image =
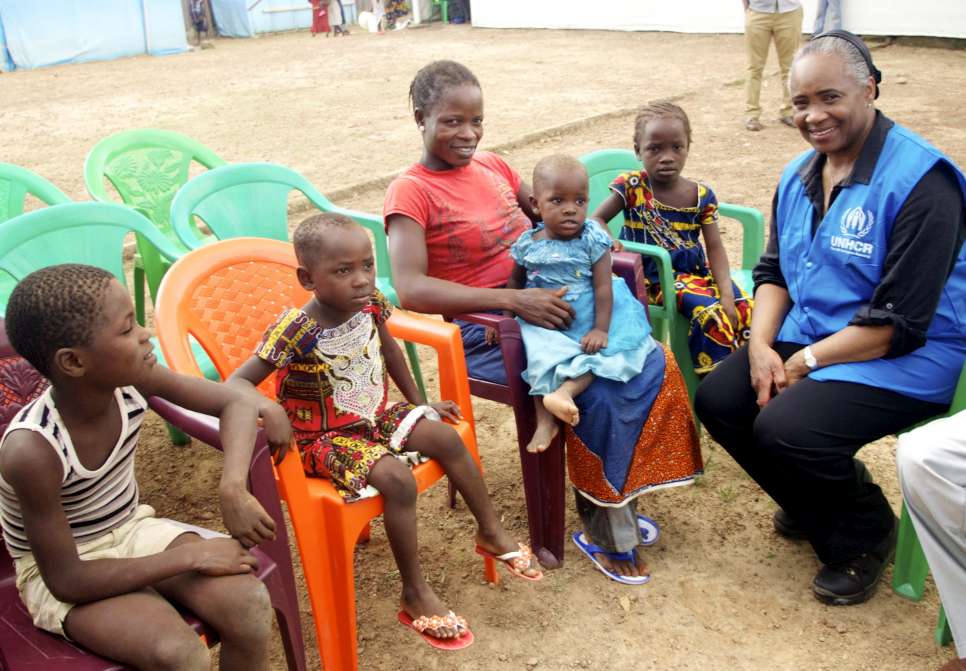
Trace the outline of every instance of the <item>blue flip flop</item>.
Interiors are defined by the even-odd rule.
[[[657,542],[660,535],[660,527],[654,520],[638,513],[637,517],[641,538],[640,544],[644,546],[650,546]]]
[[[594,554],[603,554],[611,559],[621,561],[636,561],[636,548],[624,553],[609,552],[590,542],[589,538],[581,531],[577,531],[572,535],[572,539],[576,546],[591,560],[595,567],[610,579],[623,584],[634,585],[642,585],[650,581],[650,576],[633,577],[616,574],[608,570],[595,558]]]

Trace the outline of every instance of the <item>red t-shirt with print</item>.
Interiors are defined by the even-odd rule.
[[[389,185],[384,202],[384,220],[395,214],[403,215],[419,223],[425,231],[429,276],[470,286],[489,288],[501,286],[507,282],[514,263],[508,251],[520,234],[531,226],[531,222],[521,209],[516,197],[522,179],[501,157],[489,152],[477,152],[468,165],[444,171],[432,171],[420,164],[415,164]]]

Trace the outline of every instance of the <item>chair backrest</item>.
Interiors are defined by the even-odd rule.
[[[217,239],[222,240],[240,237],[259,237],[285,241],[288,237],[288,198],[291,190],[301,191],[313,204],[333,207],[302,175],[284,166],[268,163],[244,163],[223,166],[200,175],[180,189],[171,204],[171,220],[176,234],[189,249],[195,249],[203,242],[194,229],[194,217],[200,218]]]
[[[586,154],[580,158],[588,172],[590,187],[588,212],[593,212],[610,194],[609,184],[621,173],[642,169],[642,163],[632,151],[620,149],[603,149]],[[760,211],[754,208],[727,203],[719,202],[719,216],[736,219],[743,227],[741,268],[750,269],[756,265],[764,249],[764,218]],[[608,222],[608,227],[613,235],[617,236],[623,224],[623,216],[619,213]]]
[[[303,305],[311,295],[295,281],[296,258],[291,243],[254,238],[239,238],[214,244],[184,256],[169,271],[162,283],[156,308],[156,327],[163,354],[172,370],[201,372],[191,351],[189,336],[194,337],[207,353],[223,378],[227,378],[238,366],[250,357],[266,328],[283,309]],[[272,399],[276,394],[270,377],[260,385],[260,390]]]
[[[99,141],[87,155],[84,167],[85,186],[93,199],[102,202],[113,202],[104,183],[105,177],[112,184],[125,204],[139,209],[160,229],[175,241],[169,219],[171,201],[179,188],[188,181],[191,164],[197,163],[209,169],[226,164],[212,150],[191,138],[176,132],[153,129],[135,129],[114,134]]]
[[[58,204],[71,202],[69,197],[47,180],[32,172],[16,165],[0,162],[0,223],[24,213],[25,197],[30,194],[48,205]]]
[[[621,149],[601,149],[579,157],[588,172],[590,187],[588,212],[592,213],[611,193],[609,186],[616,177],[624,172],[642,169],[642,164],[632,151]],[[619,213],[607,224],[612,234],[616,236],[623,224],[623,215]]]
[[[83,263],[106,269],[126,285],[123,264],[124,237],[131,232],[144,236],[167,258],[174,259],[179,253],[172,243],[156,230],[150,222],[137,212],[120,205],[84,202],[55,205],[24,214],[0,224],[0,276],[5,274],[17,281],[36,269],[63,263]],[[3,312],[9,294],[0,295],[0,316]]]
[[[376,260],[378,287],[395,303],[395,293],[391,287],[391,274],[385,233],[381,217],[336,206],[302,175],[283,165],[268,163],[238,163],[214,169],[193,179],[177,193],[171,207],[171,222],[180,240],[191,250],[203,244],[192,220],[196,214],[219,240],[241,237],[260,237],[288,241],[288,198],[291,191],[296,190],[302,193],[317,210],[348,216],[367,229],[373,235]]]

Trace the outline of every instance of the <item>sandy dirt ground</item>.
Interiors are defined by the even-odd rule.
[[[807,146],[798,134],[776,122],[780,96],[774,54],[766,70],[764,132],[753,134],[742,130],[744,51],[741,36],[486,30],[439,25],[378,36],[355,32],[347,39],[314,38],[304,32],[240,41],[216,40],[214,49],[165,58],[145,57],[0,75],[0,160],[23,165],[52,180],[73,197],[83,200],[82,164],[86,152],[103,136],[123,129],[157,126],[190,134],[230,161],[276,161],[296,168],[341,204],[377,213],[388,178],[419,157],[420,144],[407,104],[408,85],[416,69],[432,59],[453,58],[470,65],[484,86],[487,116],[484,148],[499,151],[525,176],[542,155],[631,145],[634,107],[653,98],[673,97],[690,112],[695,137],[686,174],[709,181],[721,200],[767,209],[782,165]],[[486,585],[472,545],[473,522],[464,504],[449,512],[442,487],[420,497],[422,559],[431,582],[449,604],[470,621],[477,643],[458,653],[437,652],[396,622],[399,579],[378,521],[370,543],[356,552],[361,669],[521,669],[930,670],[952,655],[931,640],[939,603],[931,580],[922,603],[898,599],[885,585],[869,604],[847,609],[826,607],[814,599],[809,586],[818,564],[808,547],[778,538],[771,529],[772,503],[705,434],[706,474],[692,487],[654,493],[642,499],[640,508],[663,526],[662,540],[647,552],[654,580],[637,589],[607,581],[571,546],[564,566],[536,585],[508,579],[496,587]],[[878,107],[936,143],[962,164],[966,159],[966,111],[954,102],[966,95],[966,51],[899,45],[877,48],[874,56],[885,77]],[[213,493],[221,467],[219,455],[201,446],[172,449],[158,420],[148,422],[138,463],[144,497],[164,514],[218,527],[220,519]],[[525,537],[526,523],[511,413],[506,407],[475,400],[479,440],[491,493],[512,532]],[[863,449],[862,455],[898,510],[892,438]],[[319,666],[310,609],[302,583],[302,615],[311,669]],[[740,259],[740,228],[722,224],[733,264]],[[568,510],[567,529],[577,528],[576,514]],[[275,666],[284,667],[280,645],[274,654]]]

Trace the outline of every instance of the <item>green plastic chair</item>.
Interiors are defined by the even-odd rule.
[[[112,273],[126,287],[123,263],[124,237],[132,232],[145,238],[165,259],[174,260],[180,251],[141,214],[121,205],[86,202],[80,203],[68,202],[30,212],[0,223],[0,288],[8,286],[12,289],[18,281],[31,272],[44,267],[65,263],[82,263],[99,267]],[[170,438],[177,445],[184,445],[190,442],[189,438],[169,425]],[[5,306],[10,293],[0,294],[0,301]],[[155,351],[160,352],[155,341]]]
[[[27,195],[35,197],[47,205],[52,205],[72,202],[69,197],[47,180],[32,172],[16,165],[0,162],[0,223],[23,214]],[[0,275],[0,316],[4,313],[7,299],[16,282],[8,275]]]
[[[690,398],[693,400],[700,378],[695,374],[688,344],[688,321],[677,311],[675,301],[664,301],[663,305],[649,304],[648,308],[655,338],[667,341],[684,378]],[[738,220],[743,228],[743,248],[741,268],[732,270],[732,279],[751,296],[753,290],[752,271],[764,249],[764,217],[757,209],[719,202],[719,212],[721,216]],[[609,184],[621,173],[642,168],[642,164],[631,150],[605,149],[589,153],[580,158],[588,172],[590,189],[588,211],[593,212],[610,194]],[[624,249],[654,259],[662,287],[674,287],[674,274],[669,253],[659,246],[623,241]],[[623,216],[619,213],[607,224],[611,233],[617,238],[623,225]]]
[[[898,534],[892,585],[893,591],[899,596],[914,601],[920,601],[924,594],[925,580],[929,570],[928,563],[920,544],[906,506],[903,501]],[[944,417],[966,410],[966,366],[964,364],[950,408]],[[948,645],[952,638],[944,610],[941,606],[934,638],[940,646]]]
[[[169,217],[171,201],[179,188],[188,181],[192,162],[209,169],[226,163],[208,148],[187,136],[171,131],[151,129],[135,129],[114,134],[99,141],[87,155],[84,168],[85,185],[90,196],[97,201],[110,203],[114,200],[106,189],[105,178],[111,183],[125,204],[140,211],[163,233],[179,252],[179,256],[187,251],[171,228]],[[134,291],[136,315],[139,322],[144,324],[145,298],[144,291],[146,283],[153,301],[163,276],[171,264],[142,236],[138,234],[134,273]]]
[[[213,169],[196,177],[181,188],[172,202],[170,220],[177,236],[188,249],[194,249],[205,242],[198,234],[196,218],[200,219],[218,240],[240,237],[261,237],[288,241],[288,197],[293,190],[301,192],[315,208],[323,212],[337,213],[351,218],[369,231],[373,237],[376,260],[377,287],[394,305],[399,306],[397,293],[392,284],[387,241],[381,217],[336,206],[299,173],[285,166],[269,163],[238,163]],[[425,387],[415,346],[407,341],[406,350],[418,386],[425,395]]]

